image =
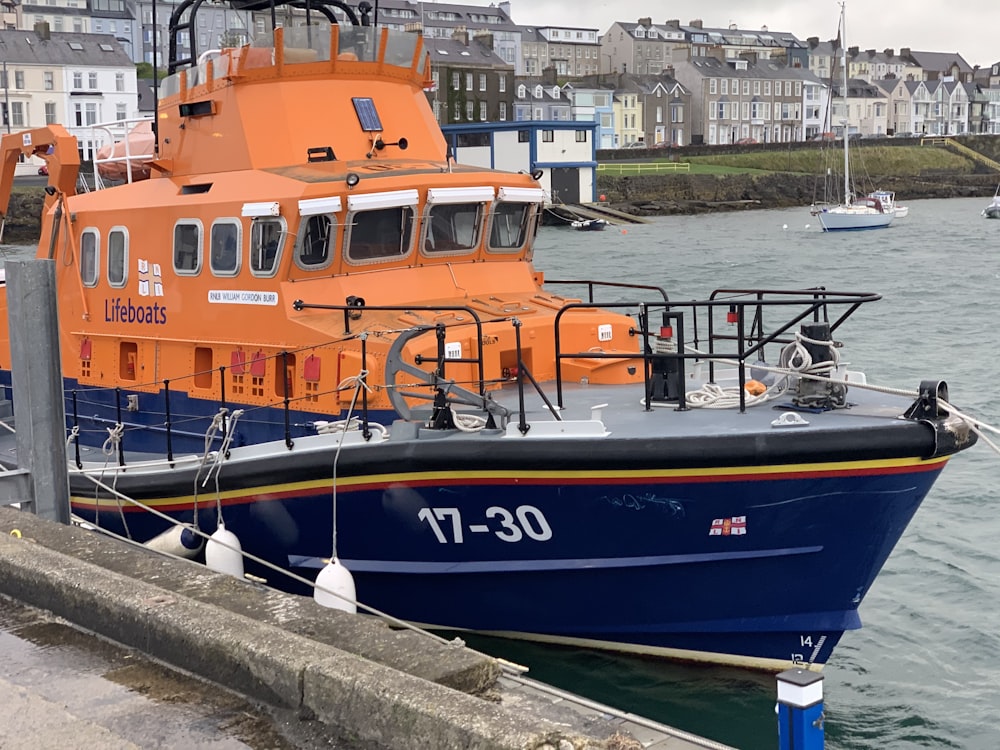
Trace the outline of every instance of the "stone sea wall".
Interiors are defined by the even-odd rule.
[[[597,190],[613,208],[638,215],[692,214],[711,211],[804,206],[825,200],[822,180],[806,175],[774,173],[770,174],[702,175],[688,175],[598,176]],[[899,202],[930,198],[991,197],[997,186],[998,174],[953,174],[915,177],[893,177],[875,178],[874,183],[881,189],[896,191]]]

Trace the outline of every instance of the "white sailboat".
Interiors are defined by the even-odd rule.
[[[845,4],[842,4],[840,21],[841,53],[843,73],[843,88],[842,92],[845,110],[845,116],[843,120],[843,201],[840,205],[825,207],[814,207],[813,214],[817,216],[824,231],[841,231],[871,229],[889,227],[896,213],[879,199],[868,196],[854,196],[850,175],[848,114],[848,70],[846,52]]]

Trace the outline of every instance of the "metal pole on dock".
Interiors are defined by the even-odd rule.
[[[65,437],[66,429],[62,374],[57,317],[57,295],[53,260],[35,259],[23,261],[5,261],[15,425],[17,440],[17,461],[19,470],[28,472],[33,493],[30,509],[41,518],[70,524],[70,509]]]
[[[824,727],[822,675],[808,670],[795,668],[777,674],[779,750],[822,750],[824,746]]]

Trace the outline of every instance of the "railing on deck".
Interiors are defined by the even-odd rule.
[[[556,362],[556,394],[555,407],[525,364],[520,335],[521,321],[515,316],[502,316],[484,320],[468,306],[366,306],[363,300],[352,300],[344,305],[312,304],[296,300],[295,309],[341,311],[344,323],[343,338],[271,355],[284,378],[280,399],[258,408],[282,410],[284,417],[284,436],[288,450],[294,447],[291,418],[292,412],[315,411],[294,406],[298,402],[315,399],[316,393],[292,397],[293,387],[288,381],[288,359],[296,353],[343,345],[346,340],[359,339],[360,370],[368,371],[367,336],[380,335],[392,336],[395,343],[386,360],[399,356],[411,339],[431,333],[438,338],[435,356],[417,358],[402,371],[428,377],[406,387],[426,387],[434,390],[432,426],[450,426],[448,393],[466,398],[457,402],[486,412],[488,418],[512,416],[509,411],[492,401],[488,394],[490,387],[514,381],[518,390],[518,428],[525,434],[528,430],[524,393],[527,384],[536,389],[556,420],[563,405],[563,362],[573,359],[637,360],[643,367],[646,410],[655,403],[676,403],[678,410],[685,410],[685,363],[690,360],[708,363],[708,382],[714,382],[718,362],[737,367],[741,410],[746,408],[743,385],[747,384],[747,363],[766,361],[765,349],[793,343],[800,324],[827,323],[831,334],[863,304],[881,299],[878,294],[829,291],[823,288],[792,290],[748,289],[718,289],[705,300],[671,301],[662,287],[586,280],[552,280],[545,283],[586,287],[585,301],[565,303],[554,315],[553,332]],[[636,351],[563,351],[561,325],[578,311],[596,309],[635,309],[636,324],[628,333],[637,339]],[[164,432],[166,458],[173,462],[176,437],[195,438],[195,432],[181,429],[170,405],[171,386],[180,379],[162,381],[164,421],[156,424],[125,424],[121,388],[114,388],[115,425],[120,435],[115,451],[119,465],[125,466],[125,430],[138,429]],[[484,324],[509,324],[514,328],[517,368],[488,381],[484,360]],[[442,314],[448,312],[469,316],[452,323],[416,324],[406,328],[387,330],[359,329],[358,318],[366,311]],[[477,345],[474,357],[451,357],[445,346],[446,328],[474,327]],[[223,418],[218,441],[227,446],[229,403],[226,375],[228,367],[222,366],[208,371],[219,374],[218,406]],[[658,300],[601,301],[595,298],[595,291],[657,291]],[[476,374],[468,388],[444,375],[446,364],[473,364]],[[366,439],[370,439],[368,392],[362,386],[359,416]],[[69,419],[79,428],[78,391],[70,395]],[[179,421],[210,422],[209,415],[182,415]],[[389,399],[399,413],[402,398],[416,395],[412,393]],[[75,462],[82,467],[78,442]],[[387,380],[383,385],[390,392],[395,386]],[[417,369],[431,363],[433,370]],[[192,373],[191,379],[206,373]]]

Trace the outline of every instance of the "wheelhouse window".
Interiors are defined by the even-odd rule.
[[[213,274],[219,276],[233,276],[237,274],[240,266],[241,244],[241,226],[238,221],[226,219],[213,223],[210,233],[210,267]]]
[[[99,260],[99,235],[96,229],[87,229],[82,232],[80,244],[80,256],[81,280],[84,285],[90,287],[96,286],[98,278]]]
[[[175,224],[173,243],[173,256],[174,270],[180,275],[195,275],[200,272],[202,263],[202,236],[203,230],[200,222],[192,220],[185,220]]]
[[[256,276],[270,277],[276,273],[277,268],[286,233],[284,219],[254,218],[251,225],[250,246],[250,260],[251,272]]]
[[[423,250],[426,254],[461,253],[476,249],[480,245],[485,205],[493,200],[494,188],[484,186],[464,188],[430,188],[427,193],[427,208],[424,219]]]
[[[108,282],[113,287],[123,287],[127,280],[128,246],[128,239],[127,230],[123,227],[114,227],[108,234]]]
[[[544,190],[533,188],[500,188],[490,216],[488,250],[498,252],[512,252],[521,250],[529,241],[537,221],[537,207],[544,199]]]
[[[301,267],[308,270],[317,270],[329,266],[332,261],[332,252],[336,231],[336,218],[329,214],[319,214],[304,217],[296,259],[297,264]]]
[[[418,196],[416,190],[393,191],[395,192],[352,196],[348,198],[348,227],[345,242],[347,260],[352,263],[382,262],[398,259],[410,253],[413,243],[415,208]]]

